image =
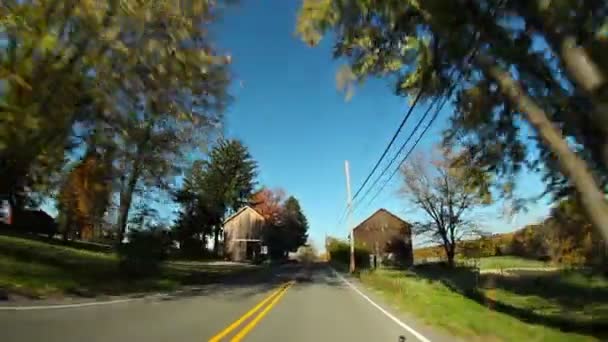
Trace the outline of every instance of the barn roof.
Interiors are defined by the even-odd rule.
[[[383,208],[380,208],[366,219],[356,226],[353,230],[355,230],[361,227],[368,221],[375,216],[383,212],[397,219],[402,222],[408,226],[411,226],[411,224],[402,219],[396,215],[387,210]]]
[[[249,209],[255,213],[256,214],[260,216],[260,218],[264,219],[264,218],[258,211],[251,207],[247,205],[246,205],[230,216],[226,219],[225,219],[223,223],[224,225],[234,218],[239,216],[240,215],[245,211]]]

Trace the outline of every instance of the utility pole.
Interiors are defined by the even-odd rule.
[[[352,200],[350,184],[350,179],[349,164],[348,160],[345,160],[346,190],[347,188],[347,214],[346,221],[347,227],[350,232],[350,268],[349,266],[350,273],[354,273],[355,269],[355,242],[354,231],[351,227]]]

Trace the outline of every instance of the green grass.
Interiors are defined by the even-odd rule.
[[[481,270],[495,269],[516,268],[543,268],[552,266],[549,263],[537,260],[521,258],[522,257],[508,256],[495,256],[493,257],[487,257],[478,259],[479,265],[478,265]],[[465,260],[465,263],[471,263],[477,261],[474,259]]]
[[[202,262],[170,262],[163,266],[162,272],[157,276],[144,279],[128,279],[120,272],[117,255],[111,253],[95,252],[22,238],[0,235],[0,288],[32,298],[63,296],[67,294],[83,296],[112,295],[168,290],[184,285],[211,282],[252,267],[210,265]]]
[[[440,327],[469,341],[591,341],[602,340],[607,336],[598,336],[599,331],[592,324],[606,324],[608,302],[603,291],[608,290],[604,279],[597,279],[590,282],[582,279],[576,274],[555,274],[561,281],[551,277],[539,282],[535,276],[518,283],[515,279],[511,279],[511,283],[505,282],[501,278],[477,277],[465,270],[448,271],[444,269],[439,270],[428,267],[413,271],[381,270],[360,273],[360,278],[364,284],[377,291],[389,302],[393,303],[401,309],[412,313],[427,324]],[[571,333],[560,331],[562,325],[571,325]],[[580,295],[580,291],[589,291],[587,295]],[[554,283],[553,287],[547,287],[549,283]],[[478,287],[479,281],[485,284]]]
[[[605,277],[572,270],[564,270],[559,272],[520,274],[515,277],[511,276],[507,277],[494,275],[485,275],[481,277],[480,291],[486,298],[491,298],[499,303],[506,303],[515,310],[528,312],[537,317],[558,323],[562,322],[567,325],[575,327],[590,328],[596,323],[601,323],[608,326],[608,281]]]

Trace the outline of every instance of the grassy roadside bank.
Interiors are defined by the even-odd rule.
[[[96,252],[10,236],[0,235],[0,290],[30,298],[53,298],[67,296],[93,297],[103,295],[117,295],[156,291],[169,291],[181,286],[216,282],[231,276],[258,271],[260,267],[244,265],[217,265],[201,262],[189,261],[167,262],[159,275],[143,279],[128,279],[119,271],[117,255],[110,253]]]
[[[462,261],[466,264],[474,264],[478,266],[482,270],[486,270],[514,268],[546,268],[554,266],[547,262],[536,260],[527,259],[519,257],[511,256],[495,256],[491,257],[487,257],[476,259],[466,259]]]
[[[375,271],[361,271],[358,276],[362,283],[379,294],[388,302],[397,306],[400,310],[413,314],[426,324],[441,328],[454,335],[462,337],[469,341],[598,341],[607,339],[608,315],[608,280],[600,277],[587,277],[575,272],[525,275],[521,277],[504,279],[494,275],[471,278],[469,273],[424,268],[411,271],[380,269]]]

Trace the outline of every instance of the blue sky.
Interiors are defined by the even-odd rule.
[[[359,186],[378,158],[407,110],[407,100],[393,95],[390,80],[372,80],[357,89],[354,97],[347,103],[343,94],[336,91],[335,74],[342,62],[331,59],[331,40],[325,39],[316,49],[307,46],[294,35],[297,10],[300,2],[279,0],[265,1],[242,0],[238,6],[227,8],[213,31],[213,37],[220,49],[231,54],[235,81],[231,89],[235,99],[228,111],[225,126],[225,135],[243,140],[259,164],[259,183],[271,187],[281,187],[299,200],[310,222],[310,235],[320,248],[325,234],[343,237],[348,233],[345,223],[337,224],[346,204],[344,160],[350,160],[353,191]],[[362,205],[353,215],[352,224],[359,222],[381,207],[388,209],[407,220],[416,220],[421,215],[396,195],[400,180],[396,177],[370,206]],[[543,200],[529,206],[529,213],[519,214],[511,221],[499,219],[498,204],[483,211],[483,223],[494,232],[508,231],[539,220],[548,212],[547,202]],[[450,110],[447,105],[440,117],[419,144],[415,152],[429,152],[440,139],[441,130],[445,127]],[[525,176],[519,186],[521,196],[533,196],[543,191],[538,175]],[[422,106],[416,110],[398,140],[398,146],[410,131],[424,110]]]

